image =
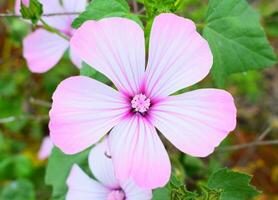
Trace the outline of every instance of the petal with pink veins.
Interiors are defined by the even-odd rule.
[[[67,49],[69,45],[68,41],[55,34],[49,32],[43,29],[39,29],[34,32],[30,34],[24,39],[23,44],[23,55],[26,60],[31,71],[37,73],[42,73],[47,71],[56,65],[62,57],[64,53]]]
[[[73,64],[79,68],[80,70],[82,67],[82,60],[78,57],[76,53],[75,54],[71,48],[70,47],[69,52],[70,58]]]
[[[126,200],[151,200],[152,198],[152,191],[150,190],[146,190],[139,187],[133,181],[129,179],[130,180],[126,180],[121,183],[121,187],[124,191],[126,196]]]
[[[201,89],[174,96],[170,96],[165,100],[153,106],[151,115],[155,126],[159,129],[166,138],[170,141],[180,150],[193,156],[204,157],[212,153],[214,150],[220,143],[236,126],[236,110],[233,98],[229,93],[223,90],[213,89]]]
[[[50,121],[49,125],[51,138],[55,145],[61,149],[64,152],[68,154],[74,154],[82,151],[97,142],[114,126],[124,117],[129,110],[129,106],[126,102],[122,95],[112,88],[93,79],[82,76],[75,76],[67,79],[61,82],[54,93],[52,107],[50,113]]]
[[[41,18],[46,22],[46,23],[55,28],[61,31],[65,32],[69,32],[71,29],[71,22],[69,21],[69,17],[65,15],[63,16],[59,15],[61,16],[56,15],[58,16],[52,16],[50,17],[46,16]],[[43,6],[43,14],[63,13],[67,11],[65,9],[60,2],[60,0],[39,0]],[[64,0],[63,2],[65,2]]]
[[[161,14],[154,19],[150,37],[149,52],[149,58],[145,80],[146,93],[151,98],[167,96],[185,87],[190,86],[203,79],[210,71],[213,61],[212,53],[207,42],[197,31],[195,25],[191,20],[172,14]]]
[[[75,164],[73,166],[69,176],[67,180],[68,190],[68,192],[66,196],[66,200],[103,200],[107,199],[107,197],[110,191],[108,188],[106,188],[91,178],[86,174],[84,172],[79,166]]]
[[[115,176],[115,173],[112,160],[110,156],[111,155],[109,149],[107,142],[107,138],[105,138],[102,142],[93,147],[89,155],[89,165],[92,172],[95,177],[104,185],[109,188],[114,189],[120,188],[119,182],[118,181]]]
[[[63,6],[66,12],[80,12],[80,13],[84,11],[85,11],[87,4],[87,0],[64,0],[63,2]],[[78,14],[76,15],[70,15],[68,16],[70,21],[70,24],[78,15]]]
[[[106,18],[99,21],[95,21],[91,20],[86,22],[78,29],[76,31],[70,42],[71,47],[79,56],[84,61],[111,79],[118,89],[122,92],[130,96],[132,96],[138,92],[141,86],[142,79],[144,75],[145,61],[145,52],[144,33],[141,27],[131,20],[115,17],[113,18]]]
[[[140,116],[136,115],[124,120],[119,124],[113,128],[109,135],[109,144],[117,178],[121,180],[125,180],[131,178],[138,186],[146,189],[150,189],[164,186],[169,180],[171,169],[169,158],[167,153],[155,129],[146,119]]]

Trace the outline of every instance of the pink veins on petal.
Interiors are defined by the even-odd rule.
[[[66,200],[149,200],[152,198],[152,194],[151,190],[146,190],[139,187],[131,180],[120,181],[116,178],[113,165],[112,160],[105,155],[108,150],[107,141],[107,137],[101,143],[96,145],[91,151],[89,155],[89,166],[93,174],[97,180],[90,178],[79,166],[75,164],[72,169],[67,180],[68,192],[66,196]]]
[[[70,42],[70,46],[80,58],[110,79],[115,85],[117,90],[90,78],[82,76],[71,77],[63,81],[57,88],[53,96],[53,104],[50,113],[50,135],[55,145],[68,154],[75,154],[89,147],[100,140],[103,136],[109,132],[108,141],[116,176],[120,181],[130,178],[141,187],[148,188],[154,188],[163,186],[168,182],[171,171],[170,161],[167,152],[158,135],[157,129],[174,145],[183,152],[194,156],[203,157],[208,156],[235,127],[236,123],[236,110],[233,98],[227,91],[216,89],[201,89],[178,95],[171,95],[177,91],[201,81],[209,72],[213,63],[212,53],[207,42],[196,30],[195,24],[191,20],[183,18],[173,14],[166,13],[158,15],[154,20],[150,36],[148,62],[146,67],[144,32],[140,26],[131,20],[117,17],[107,18],[97,21],[87,21],[75,32]]]

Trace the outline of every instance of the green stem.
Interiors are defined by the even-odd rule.
[[[201,30],[204,29],[205,25],[204,23],[199,23],[195,25],[197,26],[197,28]]]
[[[70,40],[69,37],[62,33],[57,29],[53,27],[48,24],[41,18],[40,17],[40,22],[42,23],[44,28],[48,31],[56,34],[64,39],[68,41]]]
[[[146,15],[138,14],[134,14],[140,18],[145,19],[147,19],[147,16]]]

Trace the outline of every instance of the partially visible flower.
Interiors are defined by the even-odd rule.
[[[29,7],[30,3],[30,0],[16,0],[15,3],[15,13],[19,15],[20,15],[20,12],[21,2],[27,7]]]
[[[60,60],[66,51],[69,47],[69,42],[63,38],[53,33],[47,31],[42,28],[40,28],[34,32],[30,34],[24,39],[23,44],[23,55],[27,62],[29,68],[32,72],[37,73],[43,73],[49,70],[57,64]],[[40,0],[43,6],[43,14],[63,13],[70,12],[80,12],[84,11],[87,4],[87,0],[64,0],[62,4],[61,4],[60,0]],[[77,15],[67,15],[62,16],[58,16],[44,17],[41,18],[51,26],[57,29],[67,36],[71,37],[74,31],[71,26],[72,22]],[[77,67],[81,67],[82,60],[70,49],[70,57],[72,61]],[[17,0],[15,6],[15,11],[18,15],[20,12],[20,0]]]
[[[51,154],[52,150],[54,146],[54,145],[49,136],[48,136],[44,138],[41,145],[38,155],[38,158],[41,160],[47,159]]]
[[[63,81],[57,88],[54,94],[49,126],[52,141],[67,154],[72,154],[82,151],[100,140],[104,135],[110,131],[108,138],[117,178],[121,180],[131,177],[140,187],[153,188],[164,186],[170,178],[171,168],[170,162],[167,152],[160,139],[157,130],[158,130],[181,151],[193,156],[204,157],[212,153],[220,143],[236,126],[236,110],[233,98],[228,92],[218,89],[200,89],[173,96],[175,92],[199,82],[209,73],[213,63],[212,53],[207,42],[196,30],[195,24],[190,20],[168,13],[157,16],[154,20],[150,36],[148,62],[146,67],[144,32],[140,26],[131,20],[117,17],[85,22],[75,33],[70,42],[71,46],[84,61],[108,77],[115,84],[116,90],[93,79],[82,76],[71,77]]]
[[[30,3],[30,0],[22,0],[22,3],[27,7],[29,7]]]
[[[152,198],[152,194],[151,190],[146,190],[142,189],[137,186],[130,180],[123,181],[119,181],[115,176],[113,165],[108,148],[106,139],[94,147],[91,151],[89,157],[89,165],[92,172],[98,181],[94,180],[84,173],[82,169],[76,164],[73,166],[69,176],[67,180],[68,190],[66,200],[149,200]]]

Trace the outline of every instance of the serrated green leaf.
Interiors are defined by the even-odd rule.
[[[221,200],[243,200],[254,197],[255,196],[259,194],[255,187],[253,187],[250,183],[252,177],[249,175],[237,172],[232,171],[225,168],[226,169],[221,169],[212,174],[209,178],[207,185],[209,188],[222,191],[221,196]]]
[[[87,6],[86,10],[82,13],[73,21],[72,26],[74,28],[79,28],[85,21],[90,20],[99,20],[103,18],[112,17],[123,17],[131,19],[138,23],[142,28],[142,23],[138,17],[130,12],[130,8],[126,0],[94,0]]]
[[[87,165],[87,161],[89,150],[89,149],[86,150],[80,153],[73,155],[67,155],[62,152],[62,151],[55,147],[53,150],[48,162],[46,173],[45,182],[48,185],[52,186],[53,191],[52,194],[53,199],[58,200],[64,200],[67,190],[66,181],[69,173],[72,167],[75,163],[79,165],[80,166],[85,166]]]
[[[194,192],[188,191],[185,185],[182,180],[178,179],[178,177],[174,176],[172,176],[168,187],[170,190],[170,192],[171,200],[196,200],[196,199],[198,196],[198,194]]]
[[[220,190],[212,189],[208,187],[204,186],[201,187],[202,195],[197,198],[196,200],[220,200],[221,198],[221,193],[222,191]]]
[[[214,61],[212,72],[213,77],[219,86],[224,85],[225,77],[233,73],[242,72],[249,70],[263,68],[273,66],[276,61],[276,56],[266,37],[263,29],[259,21],[259,15],[248,4],[245,0],[210,0],[206,20],[206,24],[203,31],[203,35],[208,41],[213,53]]]
[[[23,18],[26,19],[31,20],[33,24],[36,24],[40,18],[43,12],[43,7],[41,3],[37,0],[30,0],[29,6],[28,7],[26,6],[22,3],[21,4],[20,12],[21,12]]]

